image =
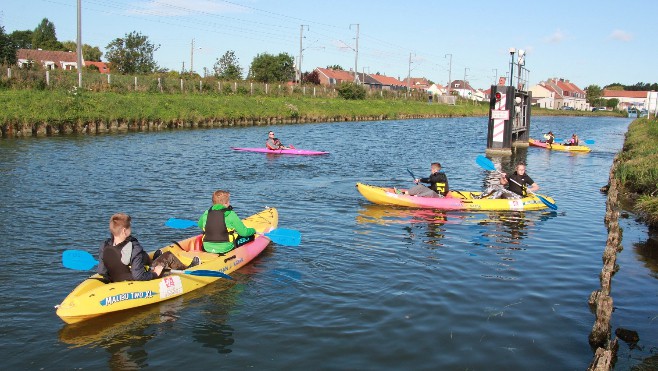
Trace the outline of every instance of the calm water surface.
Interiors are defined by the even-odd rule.
[[[489,369],[585,369],[593,356],[587,338],[595,319],[587,305],[588,294],[599,287],[598,277],[607,232],[603,223],[606,197],[597,190],[605,184],[614,154],[620,149],[629,120],[613,118],[562,118],[534,117],[531,132],[535,138],[549,130],[566,139],[573,132],[596,141],[591,154],[558,153],[535,148],[518,149],[512,157],[494,158],[507,171],[516,160],[528,161],[528,172],[559,205],[558,212],[461,213],[389,208],[370,204],[356,192],[355,182],[406,187],[413,185],[406,169],[427,176],[431,161],[441,161],[453,188],[475,190],[486,185],[488,173],[475,164],[476,156],[485,152],[486,118],[472,118],[346,123],[122,134],[90,137],[58,137],[0,141],[0,225],[6,253],[0,272],[0,348],[4,367],[24,369],[115,369],[177,367],[240,369]],[[181,298],[71,326],[63,324],[53,309],[88,273],[63,269],[60,256],[64,249],[82,249],[96,254],[99,243],[108,235],[107,222],[111,214],[122,211],[133,215],[133,232],[150,251],[193,232],[167,229],[162,223],[171,217],[196,219],[210,204],[212,192],[219,188],[231,190],[233,206],[242,218],[269,206],[279,208],[281,227],[301,230],[304,239],[300,247],[270,246],[257,260],[234,275],[238,283],[218,282]],[[648,242],[644,228],[629,218],[624,237],[635,236],[624,251],[621,273],[632,283],[615,283],[616,325],[640,330],[643,349],[623,349],[621,370],[643,360],[658,343],[645,329],[655,325],[656,257],[640,258],[632,246]],[[329,156],[313,157],[278,156],[230,151],[230,146],[261,146],[271,128],[285,142],[302,148],[331,151]],[[634,300],[634,290],[653,284],[652,296]]]

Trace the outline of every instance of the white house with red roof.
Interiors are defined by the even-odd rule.
[[[449,91],[453,92],[466,99],[472,99],[476,91],[468,82],[469,81],[464,82],[463,80],[453,80],[450,84]]]
[[[619,100],[618,109],[627,109],[631,107],[634,107],[638,109],[648,108],[650,106],[649,97],[650,91],[634,91],[612,90],[604,89],[602,98],[607,99],[611,99],[615,98]],[[651,103],[651,109],[653,110],[656,104],[655,97]]]
[[[17,63],[19,67],[27,67],[37,63],[41,64],[46,69],[54,69],[73,70],[77,69],[77,53],[73,52],[59,51],[53,51],[37,49],[17,49]]]
[[[539,84],[549,87],[556,92],[555,99],[555,108],[559,109],[563,107],[571,107],[577,110],[589,110],[590,107],[586,100],[586,93],[573,83],[568,80],[561,78],[553,78]]]
[[[531,87],[529,90],[532,95],[532,104],[537,105],[541,108],[556,109],[556,103],[555,99],[557,95],[557,91],[549,85],[545,85],[541,83]]]
[[[355,78],[354,73],[342,70],[337,70],[329,68],[322,68],[318,67],[314,70],[318,71],[319,81],[320,79],[320,85],[327,86],[335,86],[339,85],[344,82],[354,82]]]

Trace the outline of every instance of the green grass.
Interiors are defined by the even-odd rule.
[[[620,180],[628,191],[641,195],[635,203],[635,208],[645,215],[650,224],[658,227],[658,119],[637,119],[632,122],[627,132],[623,149],[619,156],[620,162],[615,173],[616,178]]]

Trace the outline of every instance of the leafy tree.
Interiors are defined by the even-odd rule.
[[[113,70],[125,74],[143,73],[144,74],[156,71],[158,67],[154,59],[153,54],[159,47],[152,44],[147,37],[135,31],[134,31],[121,38],[115,39],[106,46],[106,58],[112,65]]]
[[[0,64],[11,65],[16,64],[17,60],[16,52],[17,48],[9,36],[10,35],[5,34],[4,26],[0,26]]]
[[[611,90],[622,91],[624,90],[624,86],[622,84],[618,83],[612,83],[614,84],[610,84],[604,87],[605,90]]]
[[[605,106],[610,109],[616,109],[620,102],[619,99],[615,98],[610,99],[606,100]]]
[[[343,68],[339,65],[331,65],[326,67],[328,68],[326,69],[340,70],[344,70],[344,68]]]
[[[339,96],[345,99],[350,100],[363,100],[366,96],[366,92],[365,88],[361,85],[351,82],[342,82],[337,89]]]
[[[313,71],[309,73],[305,73],[302,79],[303,83],[309,83],[317,85],[320,85],[320,79],[319,74],[317,70],[313,70]]]
[[[586,101],[592,105],[597,105],[597,107],[600,103],[600,98],[601,98],[603,94],[603,90],[597,85],[590,85],[585,89],[586,91]]]
[[[25,30],[23,31],[13,31],[9,36],[12,41],[18,49],[32,49],[32,44],[33,30]]]
[[[286,53],[281,53],[276,56],[266,53],[262,54],[258,54],[252,61],[249,74],[252,79],[256,81],[265,83],[291,81],[295,73],[294,64],[294,58],[290,55]]]
[[[101,61],[102,53],[98,47],[93,47],[87,44],[83,44],[82,49],[83,59],[86,61]],[[66,41],[62,43],[65,50],[70,51],[77,51],[77,42],[73,41]]]
[[[222,57],[217,60],[213,67],[214,72],[215,76],[221,79],[226,80],[238,80],[242,79],[242,68],[240,67],[238,59],[235,55],[234,51],[230,50],[225,53]]]
[[[33,32],[32,37],[32,49],[55,50],[64,50],[62,43],[57,40],[56,34],[55,25],[46,18],[44,18],[41,22],[36,28]]]

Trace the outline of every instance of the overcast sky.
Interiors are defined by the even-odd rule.
[[[102,52],[111,41],[133,31],[146,35],[153,44],[159,45],[155,58],[159,66],[180,71],[183,65],[189,70],[194,39],[194,70],[203,74],[203,67],[210,69],[227,50],[234,50],[246,74],[253,57],[260,53],[288,53],[297,59],[300,53],[300,32],[303,24],[302,55],[302,71],[337,64],[348,70],[355,67],[358,29],[358,71],[383,74],[403,79],[411,72],[411,77],[424,77],[444,85],[449,79],[466,79],[476,88],[488,88],[498,76],[509,74],[510,48],[527,50],[526,64],[531,84],[554,77],[569,79],[581,88],[594,84],[601,86],[616,82],[629,85],[639,82],[658,83],[657,47],[658,32],[653,24],[658,11],[658,1],[638,0],[631,3],[620,1],[523,1],[355,0],[349,1],[277,0],[82,0],[82,43],[100,47]],[[8,34],[15,30],[33,30],[44,17],[54,23],[59,41],[76,40],[76,0],[4,1],[0,11],[0,23]]]

